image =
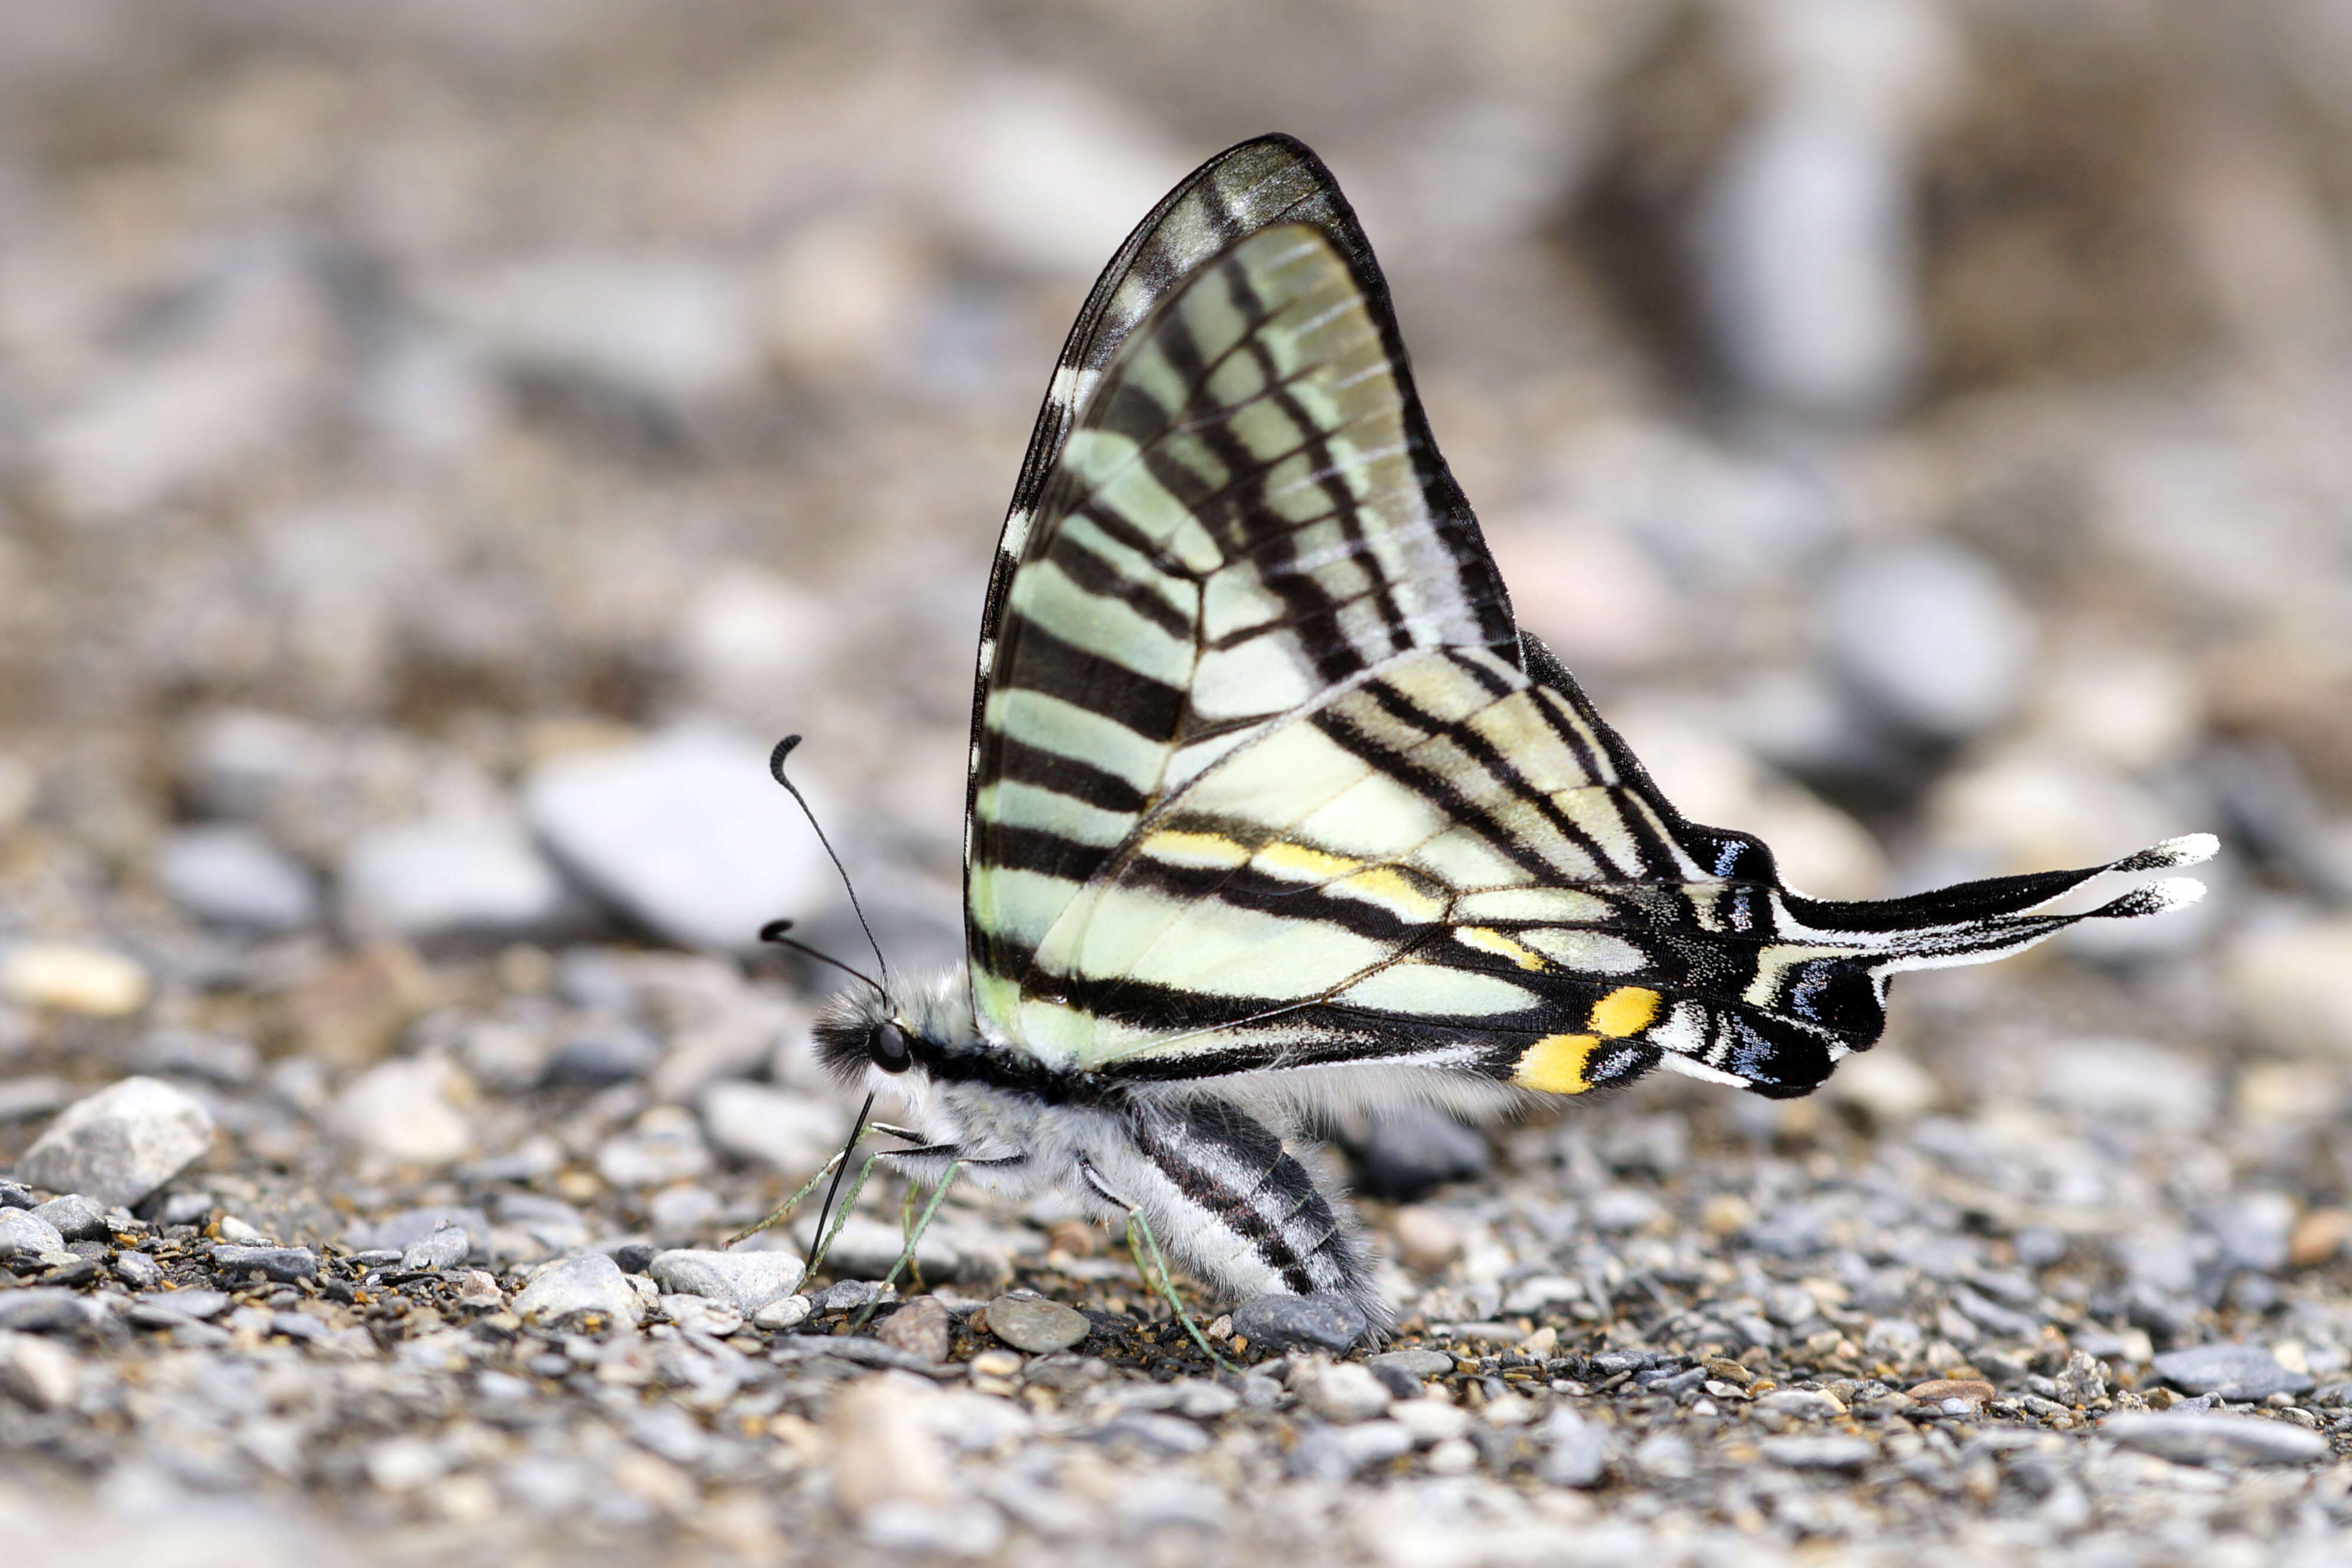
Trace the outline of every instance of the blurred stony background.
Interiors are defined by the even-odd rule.
[[[1772,0],[1768,4],[740,4],[0,0],[0,1531],[29,1558],[770,1561],[924,1556],[1482,1563],[2043,1559],[2248,1563],[2343,1550],[2352,1400],[2352,11],[2332,0]],[[897,1193],[877,1183],[825,1286],[800,1290],[797,1247],[697,1259],[825,1156],[847,1112],[803,1054],[823,978],[750,950],[776,915],[849,956],[861,943],[763,755],[785,731],[899,964],[951,957],[971,646],[992,533],[1056,345],[1096,267],[1162,189],[1218,147],[1274,128],[1304,136],[1337,168],[1387,267],[1433,422],[1517,600],[1693,817],[1763,832],[1807,891],[1859,894],[2105,857],[2195,828],[2228,840],[2196,913],[2080,936],[2018,963],[1904,981],[1888,1040],[1814,1100],[1776,1106],[1670,1083],[1488,1141],[1427,1121],[1339,1131],[1407,1333],[1371,1373],[1296,1348],[1220,1381],[1100,1234],[1052,1207],[945,1208],[928,1282],[872,1339],[832,1337],[895,1251]]]

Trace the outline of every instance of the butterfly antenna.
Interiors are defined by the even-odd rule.
[[[771,774],[799,805],[842,879],[858,922],[873,950],[885,984],[875,987],[887,996],[888,973],[887,962],[864,912],[845,868],[804,797],[786,774],[785,765],[791,752],[801,743],[803,737],[794,733],[782,738],[772,750],[769,763]],[[763,929],[762,939],[770,939]]]
[[[814,1234],[814,1251],[820,1251],[825,1247],[827,1220],[853,1154],[863,1133],[866,1119],[874,1103],[875,1095],[869,1092],[860,1109],[822,1205]]]
[[[787,935],[793,924],[793,920],[781,918],[762,925],[759,935],[762,942],[782,946],[839,969],[874,988],[879,995],[888,995],[881,984],[861,971]]]

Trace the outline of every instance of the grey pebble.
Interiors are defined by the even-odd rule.
[[[402,1250],[386,1248],[368,1248],[353,1252],[349,1259],[352,1263],[363,1270],[378,1270],[397,1267],[403,1255]]]
[[[394,936],[419,942],[524,940],[577,933],[591,924],[583,908],[519,824],[497,819],[410,822],[365,833],[350,844],[339,867],[340,916],[346,928],[360,936]]]
[[[215,1119],[203,1104],[185,1092],[158,1079],[136,1075],[119,1082],[66,1108],[17,1162],[16,1176],[34,1186],[86,1195],[101,1203],[135,1206],[211,1148]]]
[[[856,1311],[877,1301],[896,1299],[895,1287],[885,1287],[876,1281],[852,1279],[839,1281],[812,1298],[814,1310],[822,1312]]]
[[[117,1254],[113,1260],[113,1269],[117,1277],[135,1291],[152,1291],[162,1283],[164,1274],[160,1264],[148,1254],[135,1249],[126,1249]]]
[[[905,1304],[882,1322],[877,1335],[881,1342],[930,1362],[944,1362],[951,1345],[951,1322],[947,1308],[934,1297],[925,1295]]]
[[[1444,1375],[1454,1370],[1455,1358],[1443,1352],[1417,1347],[1381,1353],[1367,1358],[1367,1364],[1375,1370],[1393,1369],[1418,1381]]]
[[[53,1342],[15,1333],[0,1333],[0,1391],[36,1411],[62,1409],[72,1404],[80,1385],[80,1365],[69,1351]]]
[[[1767,1459],[1788,1469],[1851,1470],[1862,1468],[1875,1457],[1876,1448],[1868,1438],[1853,1436],[1827,1435],[1766,1437],[1760,1447]]]
[[[1123,1412],[1088,1435],[1106,1443],[1126,1440],[1167,1457],[1185,1457],[1204,1452],[1211,1440],[1196,1425],[1178,1417],[1150,1411]]]
[[[2288,1371],[2266,1348],[2257,1344],[2218,1343],[2162,1353],[2153,1358],[2155,1373],[2173,1385],[2197,1395],[2210,1393],[2231,1400],[2260,1400],[2274,1393],[2301,1393],[2313,1387],[2314,1380],[2309,1375]]]
[[[557,1325],[590,1313],[634,1325],[643,1321],[646,1304],[612,1258],[599,1252],[559,1259],[540,1268],[511,1302],[511,1310],[525,1321]]]
[[[807,1296],[795,1294],[787,1296],[768,1304],[752,1316],[754,1327],[771,1331],[786,1331],[797,1327],[810,1317],[814,1310],[813,1303]]]
[[[206,924],[266,934],[291,931],[312,924],[320,914],[317,888],[310,872],[253,829],[236,825],[208,825],[182,829],[166,836],[156,850],[155,873],[158,883],[175,903]]]
[[[1350,1361],[1328,1365],[1307,1383],[1301,1396],[1307,1408],[1335,1424],[1349,1425],[1367,1420],[1385,1413],[1395,1396],[1370,1369]]]
[[[2001,578],[1980,557],[1954,544],[1939,542],[1860,553],[1835,574],[1825,595],[1826,644],[1838,672],[1872,706],[1911,730],[1932,737],[1963,738],[1991,726],[2016,706],[2029,673],[2033,645],[2033,621]]]
[[[96,1323],[105,1317],[105,1309],[94,1299],[85,1298],[66,1288],[55,1286],[33,1286],[0,1291],[0,1330],[37,1333],[68,1332]]]
[[[272,1281],[286,1283],[316,1277],[319,1271],[318,1255],[308,1248],[217,1243],[211,1248],[210,1256],[215,1269],[233,1277],[255,1270]]]
[[[63,1252],[66,1240],[56,1227],[32,1210],[9,1208],[0,1210],[0,1260],[20,1256],[38,1257]]]
[[[461,1226],[445,1226],[410,1244],[402,1254],[399,1266],[405,1270],[443,1270],[457,1266],[469,1255],[473,1245],[467,1231]]]
[[[1093,1327],[1087,1318],[1075,1309],[1029,1291],[1018,1291],[1001,1295],[989,1302],[986,1310],[988,1329],[995,1337],[1016,1349],[1042,1355],[1071,1348],[1085,1339]]]
[[[38,1201],[29,1187],[19,1182],[0,1177],[0,1209],[30,1209],[37,1207]]]
[[[251,1041],[229,1035],[166,1027],[153,1031],[141,1041],[132,1059],[146,1072],[200,1079],[226,1087],[239,1087],[251,1082],[260,1070],[260,1052]]]
[[[1314,1426],[1302,1434],[1286,1459],[1291,1475],[1334,1483],[1346,1480],[1369,1465],[1382,1463],[1411,1452],[1416,1445],[1411,1430],[1395,1420],[1377,1420],[1349,1427]]]
[[[2325,1460],[2333,1453],[2324,1435],[2280,1421],[2201,1411],[2161,1414],[2129,1412],[2111,1416],[2100,1425],[2100,1433],[2119,1445],[2181,1463],[2216,1465],[2235,1462],[2263,1464],[2298,1464]]]
[[[1552,1485],[1580,1489],[1591,1487],[1600,1480],[1607,1464],[1608,1431],[1570,1407],[1560,1406],[1546,1417],[1537,1433],[1545,1448],[1538,1472]]]
[[[68,1241],[110,1241],[112,1233],[103,1207],[81,1194],[68,1194],[38,1206],[33,1212],[37,1218],[46,1220]]]
[[[1305,1296],[1270,1292],[1241,1304],[1232,1314],[1234,1333],[1247,1339],[1253,1347],[1274,1350],[1297,1347],[1324,1349],[1338,1354],[1346,1351],[1362,1336],[1368,1325],[1360,1312],[1342,1298],[1326,1295]]]
[[[775,811],[766,744],[732,731],[699,725],[673,729],[633,747],[553,758],[532,771],[524,806],[531,829],[562,866],[603,902],[679,946],[702,950],[752,950],[762,925],[779,915],[805,918],[829,900],[831,872],[814,838],[793,814]]]
[[[1475,1176],[1487,1170],[1492,1154],[1483,1134],[1460,1121],[1433,1109],[1410,1105],[1374,1117],[1357,1152],[1360,1186],[1377,1197],[1410,1202],[1445,1182]]]
[[[748,1317],[794,1293],[805,1275],[801,1259],[782,1250],[725,1251],[704,1249],[670,1249],[655,1254],[646,1270],[665,1291],[704,1297],[728,1303]]]
[[[616,1024],[575,1034],[558,1047],[546,1061],[542,1082],[551,1086],[574,1085],[600,1087],[633,1081],[648,1073],[660,1061],[661,1048],[648,1033],[632,1025]]]

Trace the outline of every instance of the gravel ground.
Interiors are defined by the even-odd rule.
[[[2194,9],[1916,4],[1647,6],[1117,8],[906,3],[840,15],[585,0],[509,7],[83,4],[0,8],[0,1536],[22,1563],[1034,1561],[1285,1563],[2302,1563],[2352,1557],[2352,480],[2340,435],[2352,417],[2352,39],[2326,6],[2252,5],[2217,40]],[[1890,1036],[1811,1100],[1772,1104],[1675,1082],[1485,1134],[1421,1115],[1335,1128],[1309,1152],[1356,1193],[1402,1325],[1387,1345],[1333,1346],[1315,1312],[1190,1298],[1218,1359],[1193,1345],[1113,1237],[1051,1201],[1013,1211],[953,1194],[896,1289],[902,1190],[877,1178],[818,1277],[803,1278],[808,1221],[716,1250],[839,1147],[849,1111],[806,1056],[823,978],[750,943],[774,915],[845,954],[860,945],[817,847],[763,772],[785,730],[900,967],[951,957],[969,654],[994,522],[1055,346],[1094,267],[1164,186],[1217,146],[1276,127],[1305,135],[1336,164],[1390,270],[1434,422],[1518,600],[1693,817],[1761,831],[1808,890],[1861,894],[2110,855],[2195,829],[2228,841],[2198,911],[1899,986]]]

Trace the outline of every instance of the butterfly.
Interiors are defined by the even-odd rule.
[[[1472,511],[1435,447],[1372,251],[1328,168],[1298,141],[1269,135],[1213,158],[1167,195],[1123,243],[1086,301],[1053,374],[1000,539],[979,648],[967,800],[965,967],[929,984],[877,983],[829,1003],[814,1031],[820,1059],[843,1081],[898,1097],[910,1120],[888,1161],[918,1182],[962,1176],[1011,1196],[1058,1189],[1102,1218],[1138,1217],[1184,1270],[1227,1296],[1335,1296],[1377,1329],[1388,1323],[1360,1227],[1285,1144],[1315,1118],[1420,1101],[1477,1115],[1616,1088],[1660,1068],[1771,1096],[1803,1095],[1881,1034],[1892,974],[2015,954],[2083,918],[2147,916],[2202,894],[2188,878],[2144,884],[2084,914],[2046,907],[2095,875],[2193,864],[2217,848],[2210,835],[2182,837],[2097,867],[2002,877],[1876,903],[1816,900],[1788,888],[1758,838],[1685,821],[1544,644],[1519,628]]]

